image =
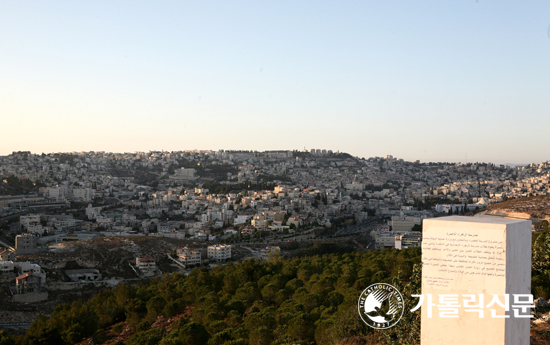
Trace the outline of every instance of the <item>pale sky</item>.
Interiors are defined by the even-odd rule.
[[[408,160],[513,163],[543,162],[550,159],[550,2],[546,1],[257,1],[0,1],[0,156],[25,149],[34,152],[103,151],[126,152],[155,150],[220,149],[260,150],[316,148],[338,150],[362,157],[391,155]]]

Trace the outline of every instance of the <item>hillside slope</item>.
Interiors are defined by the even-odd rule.
[[[487,206],[486,209],[479,215],[489,215],[515,218],[541,220],[546,219],[550,219],[550,195],[545,195],[543,196],[536,196],[514,199],[513,199]]]

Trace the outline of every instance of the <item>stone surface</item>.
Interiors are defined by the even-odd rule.
[[[534,301],[535,306],[538,307],[548,307],[549,305],[548,301],[543,298],[544,297],[540,297]]]
[[[431,318],[428,313],[429,307],[427,297],[422,305],[421,344],[426,345],[444,344],[449,345],[467,344],[494,345],[529,345],[530,318],[515,318],[513,308],[513,294],[530,294],[531,254],[531,221],[488,217],[468,217],[452,216],[440,218],[424,220],[423,229],[422,258],[423,263],[422,278],[422,294],[426,296],[431,293],[433,305]],[[505,293],[510,295],[510,310],[506,313],[503,308],[497,305],[487,308],[493,299],[493,294],[497,295],[503,303]],[[456,295],[456,307],[446,310],[441,306],[440,295]],[[464,307],[465,294],[475,295],[476,304],[483,298],[483,308]],[[493,318],[490,309],[494,309],[497,315],[510,315],[509,318]],[[453,317],[443,318],[442,311]],[[479,314],[480,308],[483,312],[483,318]]]
[[[39,292],[41,293],[25,294],[21,294],[13,295],[12,300],[13,302],[24,303],[33,303],[47,300],[48,298],[48,293],[46,292]]]

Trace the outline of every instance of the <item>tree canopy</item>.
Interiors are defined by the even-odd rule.
[[[167,275],[140,286],[119,285],[113,289],[105,290],[85,302],[80,301],[57,306],[49,318],[42,316],[32,324],[25,336],[16,339],[18,344],[72,344],[96,334],[98,330],[125,320],[137,331],[126,343],[131,344],[193,344],[201,345],[272,344],[332,344],[346,338],[363,335],[374,331],[362,323],[357,313],[357,297],[370,284],[383,282],[392,283],[398,277],[401,284],[407,284],[413,274],[413,266],[420,263],[420,249],[370,251],[366,252],[334,252],[331,247],[318,247],[313,253],[333,252],[329,254],[303,256],[292,259],[273,258],[267,261],[250,260],[237,264],[230,263],[224,266],[211,269],[197,268],[187,276],[178,273]],[[150,323],[160,314],[170,318],[187,310],[192,310],[189,317],[181,319],[168,333],[150,328]]]

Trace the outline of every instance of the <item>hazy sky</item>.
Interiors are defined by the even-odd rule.
[[[156,150],[215,149],[248,149],[252,150],[322,148],[342,151],[362,157],[391,155],[408,160],[435,161],[489,161],[499,163],[542,162],[550,159],[550,2],[546,1],[277,1],[32,1],[7,1],[0,1],[0,155],[22,150],[35,152],[104,151],[126,152]]]

